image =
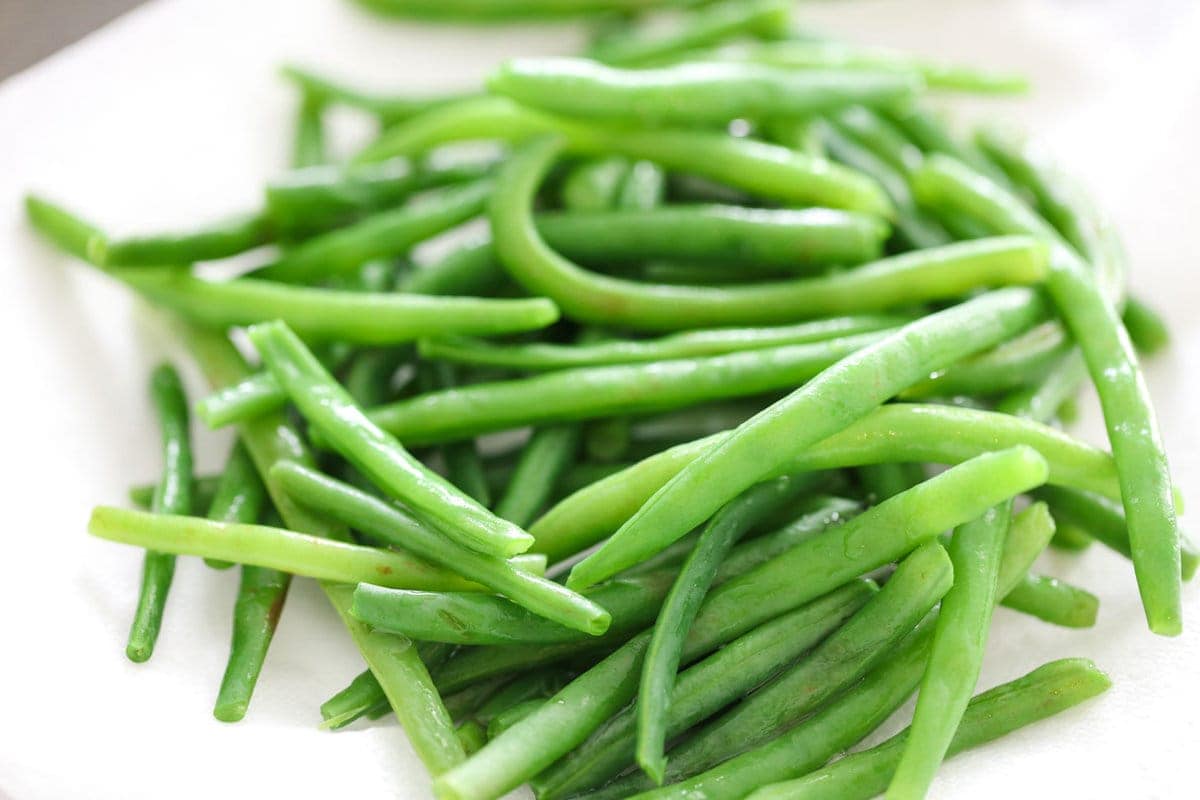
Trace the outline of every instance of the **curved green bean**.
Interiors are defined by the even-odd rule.
[[[995,239],[954,245],[888,258],[836,275],[736,288],[718,288],[647,285],[584,271],[549,248],[535,230],[531,204],[539,182],[560,151],[557,139],[540,139],[526,146],[503,166],[490,207],[495,252],[507,271],[528,290],[554,299],[567,314],[580,320],[660,330],[707,326],[791,322],[799,317],[872,311],[935,299],[957,297],[978,286],[1039,281],[1044,267],[1044,248],[1028,239]]]
[[[1087,659],[1061,659],[1044,665],[1022,677],[981,693],[971,700],[947,753],[953,755],[985,743],[1063,711],[1100,694],[1111,686],[1111,680]],[[851,754],[801,778],[765,786],[749,795],[752,800],[867,800],[883,792],[900,759],[909,735],[906,730],[872,749]]]
[[[1121,485],[1139,588],[1150,630],[1162,635],[1176,635],[1182,630],[1179,538],[1168,467],[1153,410],[1132,345],[1115,310],[1080,256],[1046,223],[1001,186],[949,157],[933,155],[913,179],[920,200],[969,212],[995,229],[1008,233],[1026,233],[1044,237],[1051,245],[1051,258],[1046,287],[1073,338],[1080,347],[1099,396]]]
[[[578,452],[580,435],[578,427],[569,425],[536,429],[521,452],[514,470],[501,497],[495,507],[496,515],[523,527],[529,526],[550,499],[565,469],[572,464]]]
[[[1008,289],[991,292],[921,319],[843,359],[788,396],[753,417],[680,472],[602,546],[574,567],[567,583],[582,587],[615,573],[650,555],[686,533],[732,496],[768,474],[798,452],[854,423],[902,390],[949,363],[993,345],[1032,325],[1045,313],[1044,302],[1029,289]]]
[[[192,513],[193,500],[192,493],[192,452],[189,428],[188,404],[179,375],[170,364],[162,364],[155,368],[150,378],[150,392],[160,427],[162,444],[163,472],[152,499],[152,510],[156,515],[187,515]],[[160,631],[166,603],[175,570],[175,555],[149,548],[144,557],[141,583],[137,605],[128,638],[125,655],[133,662],[145,662],[151,657]]]
[[[182,271],[157,268],[129,268],[115,273],[120,279],[156,303],[166,307],[195,322],[214,327],[249,325],[266,320],[281,319],[303,336],[321,340],[339,340],[362,344],[391,344],[444,333],[470,333],[484,335],[539,329],[553,323],[559,316],[552,302],[541,298],[509,300],[369,293],[277,285],[273,282],[246,278],[218,282],[204,280]]]
[[[188,264],[230,257],[269,243],[274,237],[274,230],[269,217],[261,210],[225,218],[195,231],[137,235],[125,238],[94,237],[88,242],[88,259],[103,267],[153,266]]]

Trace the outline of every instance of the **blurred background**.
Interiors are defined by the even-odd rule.
[[[144,1],[142,0],[0,0],[0,80],[42,59]]]

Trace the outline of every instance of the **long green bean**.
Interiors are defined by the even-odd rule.
[[[1075,347],[1057,323],[1046,323],[987,352],[950,366],[928,380],[911,388],[904,393],[905,397],[972,395],[993,395],[1039,383],[1061,365],[1064,357]]]
[[[560,151],[560,140],[545,138],[532,142],[510,159],[501,170],[489,210],[497,256],[512,276],[528,290],[554,299],[568,315],[585,321],[661,330],[708,326],[795,321],[798,317],[882,310],[928,299],[957,297],[978,286],[1039,281],[1044,267],[1044,248],[1028,239],[996,239],[955,245],[889,258],[837,275],[737,288],[679,287],[641,284],[585,271],[548,248],[533,225],[532,203],[538,184]]]
[[[622,183],[627,175],[630,167],[628,160],[618,156],[588,159],[572,167],[563,181],[560,191],[563,206],[569,209],[584,211],[599,211],[613,208]]]
[[[491,492],[485,476],[481,457],[475,441],[470,439],[444,444],[439,448],[449,481],[486,509],[492,505]],[[459,382],[457,372],[452,364],[440,362],[420,366],[418,370],[418,378],[427,377],[424,373],[428,370],[428,390],[454,391]]]
[[[147,234],[115,239],[104,237],[93,237],[88,246],[88,259],[105,267],[181,265],[230,257],[271,242],[274,233],[269,217],[260,210],[226,218],[195,231]]]
[[[934,155],[913,178],[919,199],[969,212],[1001,232],[1034,234],[1048,239],[1052,249],[1046,288],[1083,354],[1099,396],[1121,484],[1139,587],[1151,631],[1163,635],[1177,635],[1181,630],[1180,547],[1169,472],[1155,417],[1131,342],[1115,310],[1081,257],[1046,223],[1001,186],[949,157]]]
[[[306,98],[321,105],[341,105],[368,113],[376,117],[385,125],[398,122],[433,108],[462,99],[463,94],[451,94],[422,97],[401,96],[365,91],[298,66],[289,64],[281,67],[281,74],[300,88]]]
[[[382,431],[359,410],[345,391],[325,370],[299,339],[281,322],[255,325],[248,334],[266,364],[303,414],[339,452],[378,484],[435,525],[442,533],[467,547],[486,553],[505,557],[527,550],[533,538],[518,527],[498,518],[412,457],[395,438]]]
[[[698,459],[687,466],[623,525],[606,544],[574,567],[569,582],[580,587],[610,575],[650,555],[686,533],[737,492],[761,479],[797,452],[847,427],[900,391],[951,362],[999,342],[1035,323],[1046,311],[1040,297],[1028,289],[1009,289],[991,292],[912,323],[837,363],[784,399],[747,421]]]
[[[1100,694],[1111,686],[1111,680],[1087,659],[1064,659],[1046,664],[1019,678],[979,694],[969,704],[948,751],[952,755],[980,745],[1063,711]],[[762,787],[748,796],[753,800],[868,800],[884,791],[907,743],[908,735],[906,731],[869,750],[851,754],[801,778]]]
[[[34,229],[44,237],[65,252],[81,260],[89,261],[89,250],[93,241],[101,241],[105,238],[103,232],[94,225],[46,198],[29,193],[24,199],[26,217]]]
[[[266,490],[249,456],[241,445],[235,443],[222,471],[213,496],[208,505],[207,517],[216,521],[229,522],[252,523],[257,521],[266,503]],[[232,562],[207,560],[207,564],[212,567],[222,569],[232,566]]]
[[[575,425],[540,428],[535,431],[519,456],[516,466],[495,508],[496,515],[525,528],[533,521],[549,500],[564,471],[575,459],[579,445],[580,431]]]
[[[192,513],[192,453],[189,426],[188,404],[179,375],[170,364],[162,364],[153,370],[150,381],[150,392],[161,430],[163,470],[152,501],[153,513],[163,515],[187,515]],[[138,600],[126,647],[126,655],[133,662],[145,662],[151,657],[160,631],[166,603],[175,570],[175,556],[152,547],[145,553]]]

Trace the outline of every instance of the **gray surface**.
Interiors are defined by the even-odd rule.
[[[0,0],[0,80],[37,62],[78,39],[144,0]]]

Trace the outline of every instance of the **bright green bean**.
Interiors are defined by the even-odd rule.
[[[434,298],[411,295],[366,293],[278,285],[272,282],[246,278],[220,282],[206,281],[181,271],[156,268],[134,268],[121,270],[116,276],[150,299],[198,323],[216,327],[247,325],[266,320],[281,319],[299,333],[313,339],[347,341],[360,344],[392,344],[426,336],[448,333],[471,333],[485,335],[537,329],[553,323],[559,315],[552,302],[542,299],[499,300],[475,298]]]
[[[863,107],[854,107],[829,115],[830,122],[846,136],[851,138],[888,164],[902,176],[908,176],[921,165],[924,157],[919,147],[907,138],[896,125],[876,111]]]
[[[423,97],[397,96],[361,90],[295,65],[284,65],[281,69],[281,74],[300,88],[306,99],[321,105],[341,105],[374,115],[385,125],[401,121],[433,108],[462,99],[464,94],[453,94]]]
[[[909,389],[903,396],[914,397],[969,395],[991,395],[1040,383],[1061,365],[1064,356],[1071,352],[1074,346],[1059,324],[1045,323],[987,352],[950,366],[930,379]]]
[[[1045,664],[1026,675],[977,695],[969,704],[948,751],[952,755],[983,744],[1072,707],[1105,691],[1112,685],[1108,677],[1087,659],[1065,659]],[[906,745],[908,734],[907,730],[871,749],[849,755],[798,779],[766,786],[752,793],[751,800],[869,800],[885,790]]]
[[[293,134],[291,163],[293,167],[302,168],[323,164],[329,160],[324,124],[324,103],[304,92],[297,108]]]
[[[550,499],[564,471],[575,459],[578,451],[580,432],[577,426],[565,425],[537,429],[522,450],[505,490],[495,508],[496,515],[523,527],[529,526]]]
[[[486,509],[492,505],[491,493],[484,474],[482,461],[475,440],[468,439],[444,444],[439,448],[449,481]],[[423,387],[428,391],[454,391],[458,378],[454,365],[442,362],[418,365],[418,379],[424,378]]]
[[[38,195],[29,194],[24,197],[26,215],[29,222],[38,233],[65,252],[81,260],[89,261],[89,252],[92,241],[103,241],[105,235],[98,228],[62,207]]]
[[[285,324],[277,322],[256,325],[249,330],[249,337],[268,367],[304,416],[317,428],[331,445],[373,481],[436,526],[441,533],[467,547],[484,553],[506,557],[527,550],[533,538],[519,528],[498,518],[411,456],[396,439],[379,429],[353,403],[352,399]]]
[[[1112,457],[1047,426],[1005,414],[945,406],[888,403],[843,430],[784,461],[772,474],[788,474],[807,470],[828,469],[873,463],[908,462],[959,463],[982,453],[1024,444],[1034,448],[1049,461],[1051,483],[1097,492],[1111,499],[1120,497]],[[615,531],[672,478],[722,440],[726,433],[679,445],[586,488],[558,503],[529,528],[535,539],[534,552],[544,552],[555,562],[589,547]]]
[[[571,168],[564,180],[560,191],[562,204],[569,209],[584,211],[599,211],[613,208],[617,197],[630,166],[627,159],[617,156],[589,159]]]
[[[497,591],[528,611],[585,633],[602,633],[607,624],[608,614],[598,605],[568,591],[558,584],[521,570],[505,559],[479,553],[460,545],[425,526],[395,506],[303,466],[281,462],[270,473],[297,500],[378,539],[411,552],[423,559]],[[354,614],[358,615],[357,596]]]
[[[506,276],[503,270],[495,259],[490,240],[471,244],[465,244],[437,261],[414,269],[398,286],[398,290],[417,294],[440,295],[482,295],[492,293],[504,283]]]
[[[989,293],[916,321],[839,362],[785,398],[744,423],[701,457],[687,466],[617,531],[609,541],[574,567],[568,583],[581,587],[620,571],[677,539],[742,490],[762,478],[797,453],[852,424],[902,390],[949,363],[993,345],[1030,326],[1044,314],[1044,304],[1036,293],[1026,289],[1007,289]]]
[[[525,106],[575,118],[656,124],[695,125],[718,124],[741,118],[760,119],[804,117],[849,105],[886,105],[911,98],[923,86],[920,78],[910,73],[864,69],[848,70],[789,70],[760,65],[725,62],[685,63],[663,67],[627,70],[580,58],[519,58],[508,61],[486,79],[490,92],[513,99]]]
[[[392,129],[357,157],[359,161],[375,161],[399,155],[416,155],[438,145],[459,140],[498,139],[518,142],[539,134],[553,133],[566,137],[571,150],[583,154],[613,154],[655,162],[665,169],[685,171],[788,205],[813,205],[891,215],[889,201],[875,183],[853,171],[779,146],[716,132],[693,130],[635,130],[578,123],[518,106],[506,98],[486,97],[435,110]]]
[[[1154,309],[1137,297],[1130,297],[1126,303],[1122,319],[1131,339],[1138,351],[1146,355],[1154,355],[1167,347],[1170,342],[1170,333],[1165,319]]]
[[[397,208],[376,213],[352,224],[307,240],[283,254],[279,259],[252,272],[255,278],[294,283],[305,283],[345,273],[373,259],[403,255],[415,245],[476,215],[482,210],[492,190],[492,182],[486,178],[464,185],[440,189],[434,194]]]
[[[226,722],[240,721],[245,715],[279,619],[290,582],[291,574],[274,569],[245,565],[242,569],[233,614],[232,642],[230,652],[213,712],[214,718]]]
[[[96,264],[107,267],[178,265],[227,258],[268,243],[273,239],[273,229],[269,218],[261,210],[226,218],[194,231],[174,233],[147,234],[117,239],[93,236],[88,245],[88,258]]]
[[[459,337],[422,340],[418,346],[421,357],[452,361],[458,363],[534,371],[650,362],[718,355],[757,349],[823,341],[896,327],[912,319],[901,315],[864,314],[815,320],[784,326],[753,328],[721,328],[688,331],[652,339],[609,339],[592,343],[567,345],[548,343],[514,344],[495,344],[484,340]]]
[[[196,414],[211,428],[220,427],[243,420],[251,419],[280,408],[287,403],[287,395],[271,373],[264,371],[253,374],[245,380],[219,390],[200,399],[195,406]]]
[[[879,464],[865,464],[856,469],[858,480],[865,494],[865,500],[869,505],[889,498],[916,485],[924,479],[924,471],[920,464],[908,463],[883,463]]]
[[[1099,607],[1099,599],[1090,592],[1054,578],[1040,575],[1026,575],[1022,581],[1003,598],[1002,605],[1053,624],[1071,628],[1089,628],[1095,625]]]
[[[320,710],[322,718],[321,729],[336,730],[349,724],[370,711],[382,697],[386,703],[382,688],[369,669],[356,676],[347,686],[321,705]]]
[[[663,169],[651,161],[639,160],[632,163],[616,199],[616,207],[627,209],[645,209],[657,207],[662,204],[665,198],[667,177]]]
[[[187,515],[192,513],[192,456],[187,399],[178,373],[169,363],[155,367],[150,380],[150,391],[161,431],[163,468],[162,476],[156,487],[151,506],[155,515]],[[145,662],[151,657],[160,631],[164,612],[175,569],[175,555],[155,549],[146,549],[138,600],[127,643],[126,655],[132,662]]]
[[[266,503],[266,490],[249,456],[241,445],[235,443],[226,462],[212,498],[208,506],[207,517],[216,521],[250,523],[257,522]],[[232,562],[207,560],[207,564],[212,568],[224,569],[232,566]]]
[[[528,673],[514,679],[492,695],[472,713],[472,717],[486,724],[499,714],[512,707],[527,700],[548,698],[562,689],[573,677],[570,672],[559,668]]]
[[[221,475],[202,475],[194,477],[192,490],[194,507],[205,508],[210,506],[215,495]],[[128,489],[128,498],[131,503],[144,510],[150,510],[153,500],[153,496],[157,486],[156,483],[133,485]]]
[[[1046,287],[1073,338],[1082,351],[1100,400],[1121,484],[1139,588],[1150,630],[1162,635],[1176,635],[1182,630],[1179,538],[1168,466],[1153,411],[1132,345],[1115,310],[1082,258],[1047,224],[1002,187],[951,158],[936,155],[928,159],[913,181],[920,200],[969,212],[1000,232],[1036,234],[1050,241],[1052,250]]]

